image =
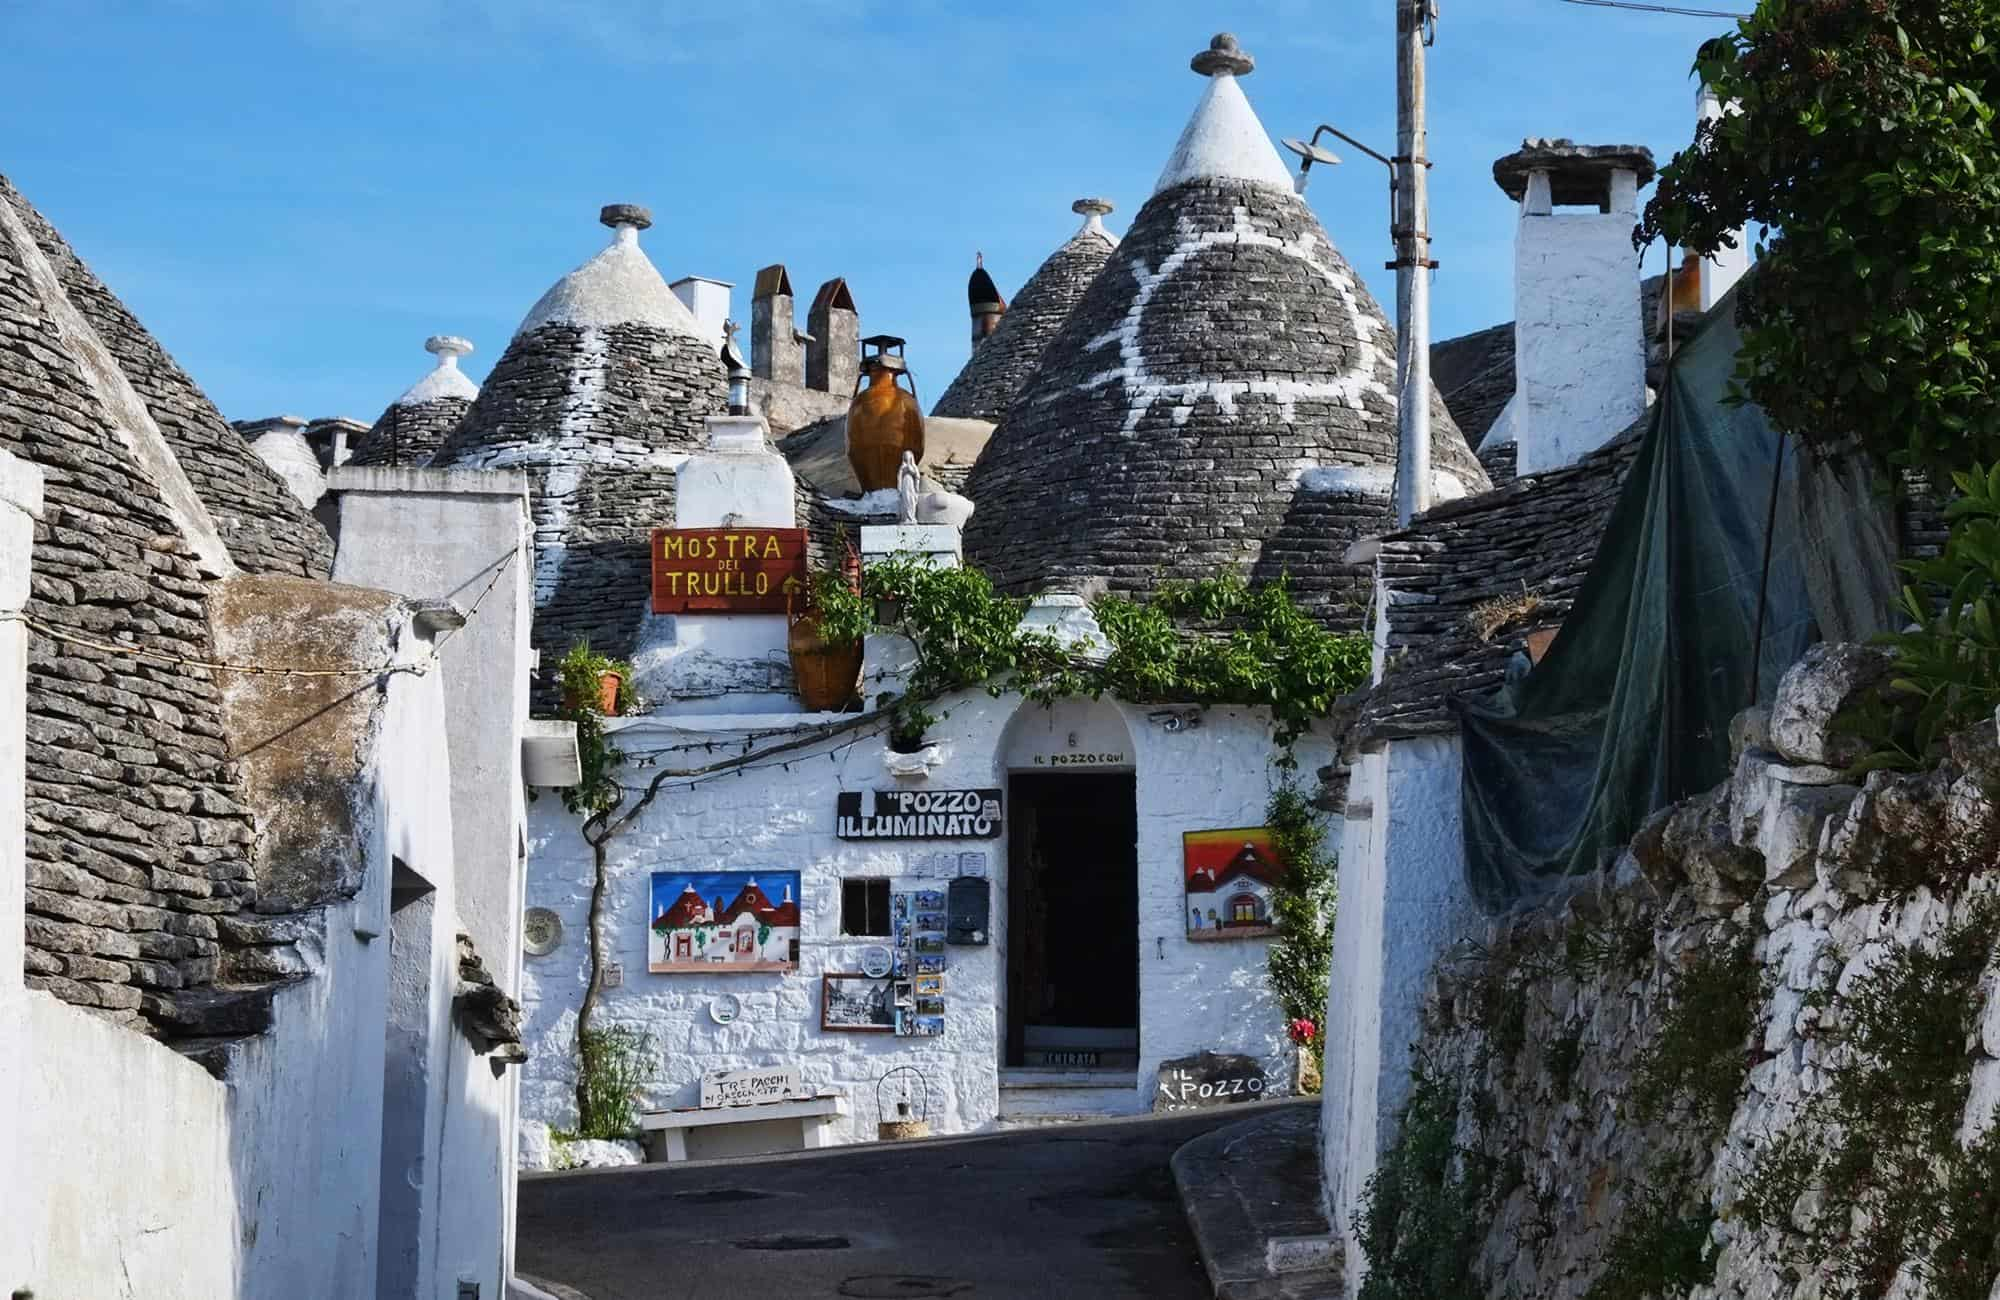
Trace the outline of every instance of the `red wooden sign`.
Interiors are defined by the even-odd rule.
[[[652,531],[652,607],[655,614],[706,610],[739,613],[783,613],[788,605],[784,585],[788,577],[806,581],[806,531],[798,528],[704,528],[700,529],[659,529]]]

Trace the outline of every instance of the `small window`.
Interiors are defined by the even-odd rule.
[[[885,878],[847,879],[842,882],[842,903],[841,932],[846,935],[875,937],[891,935],[890,910],[890,882]]]

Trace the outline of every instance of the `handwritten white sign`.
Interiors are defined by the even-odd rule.
[[[802,1076],[797,1066],[707,1072],[701,1080],[700,1109],[710,1109],[781,1102],[802,1092]]]

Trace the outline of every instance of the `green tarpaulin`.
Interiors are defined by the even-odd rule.
[[[1893,543],[1863,474],[1805,464],[1752,405],[1724,401],[1739,342],[1730,299],[1678,350],[1591,569],[1555,642],[1541,663],[1491,694],[1457,701],[1464,740],[1463,805],[1465,844],[1473,892],[1490,909],[1542,892],[1557,877],[1591,871],[1628,841],[1650,812],[1719,784],[1729,773],[1731,719],[1755,700],[1769,702],[1781,674],[1821,633],[1854,639],[1880,629],[1894,595]],[[1764,605],[1761,652],[1753,672],[1761,587]],[[1767,520],[1773,519],[1768,579],[1764,572]],[[1776,514],[1772,509],[1774,466],[1779,474]]]

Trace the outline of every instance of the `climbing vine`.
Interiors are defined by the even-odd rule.
[[[1098,655],[1079,654],[1052,632],[1020,625],[1026,602],[998,593],[984,574],[971,567],[937,568],[914,556],[898,556],[871,568],[863,577],[862,596],[889,615],[883,626],[907,637],[917,650],[905,693],[880,697],[895,712],[899,731],[920,733],[938,720],[926,707],[948,693],[982,687],[995,697],[1011,690],[1045,703],[1062,697],[1111,695],[1136,704],[1237,705],[1269,709],[1281,766],[1294,767],[1293,746],[1345,694],[1367,682],[1372,648],[1365,634],[1330,632],[1294,602],[1287,579],[1253,586],[1234,575],[1163,584],[1147,602],[1103,595],[1090,605],[1105,641]]]
[[[1282,871],[1273,890],[1273,916],[1278,932],[1267,956],[1267,980],[1281,1003],[1292,1037],[1311,1062],[1310,1077],[1317,1080],[1323,1067],[1324,1029],[1321,1023],[1327,1003],[1337,892],[1335,858],[1325,850],[1326,828],[1322,817],[1297,785],[1288,781],[1273,791],[1267,806],[1266,821]]]

